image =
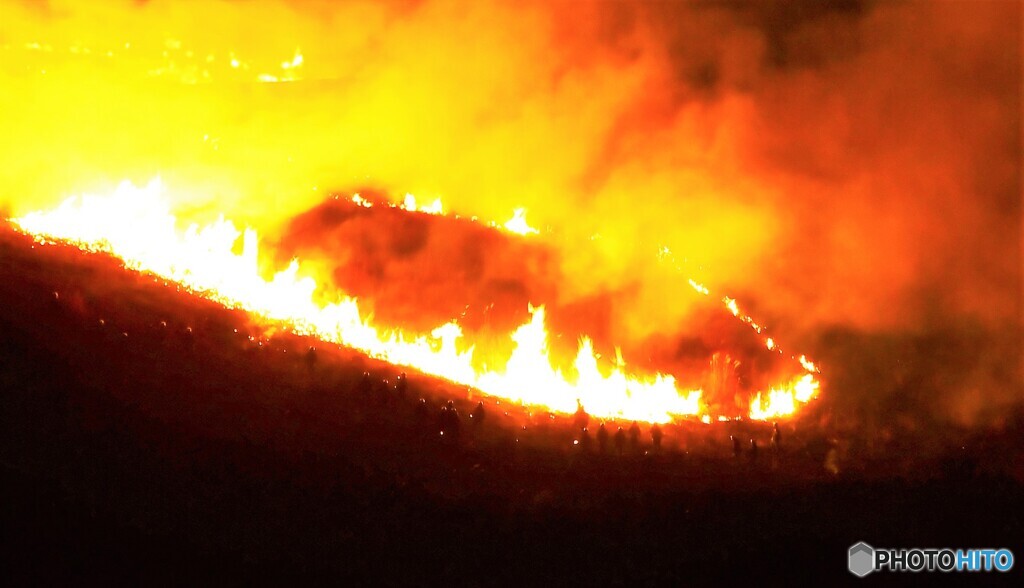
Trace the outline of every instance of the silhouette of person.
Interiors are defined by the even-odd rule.
[[[444,412],[446,424],[444,431],[446,435],[453,441],[458,439],[460,431],[460,419],[456,408],[453,401],[449,400],[444,408]]]
[[[360,395],[364,397],[364,399],[370,395],[372,390],[372,384],[371,377],[369,373],[364,371],[357,385],[357,390]]]
[[[425,421],[429,412],[429,408],[427,402],[425,398],[420,398],[417,402],[414,410],[415,416],[418,421]]]
[[[574,424],[577,431],[586,429],[589,423],[589,416],[584,409],[579,398],[577,400],[577,409],[574,415]]]
[[[580,450],[584,453],[589,453],[591,450],[591,440],[588,429],[585,427],[580,431],[579,444]]]
[[[641,431],[639,425],[634,420],[629,430],[629,442],[631,450],[635,453],[639,451],[639,447]]]
[[[484,404],[481,400],[470,414],[470,417],[474,426],[478,426],[482,424],[486,416]]]
[[[656,422],[651,429],[651,434],[654,450],[659,451],[661,448],[663,433],[660,426]]]
[[[396,381],[394,387],[396,395],[400,401],[404,400],[408,389],[408,383],[406,373],[402,372],[397,376]]]
[[[317,355],[315,347],[310,346],[307,351],[304,357],[305,362],[307,367],[310,372],[314,371],[317,361]]]
[[[606,450],[608,439],[608,433],[606,427],[604,423],[602,423],[599,428],[597,435],[598,448],[600,453],[604,454]]]

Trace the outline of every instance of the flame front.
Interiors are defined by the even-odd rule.
[[[455,321],[439,326],[428,335],[411,335],[400,330],[379,328],[361,313],[356,299],[345,296],[333,303],[320,305],[315,300],[316,280],[301,275],[297,260],[268,280],[258,272],[258,237],[252,229],[241,231],[230,221],[222,218],[205,226],[191,225],[181,234],[158,179],[142,189],[125,182],[110,196],[85,195],[70,198],[53,211],[32,213],[11,221],[19,228],[40,240],[59,239],[91,251],[103,251],[121,258],[129,268],[152,273],[179,283],[199,295],[231,307],[243,309],[265,320],[283,324],[297,333],[360,350],[370,356],[478,389],[489,395],[560,413],[574,413],[578,400],[592,416],[662,423],[681,418],[698,416],[709,422],[700,389],[682,390],[672,375],[641,376],[628,373],[620,356],[608,373],[602,373],[591,340],[582,338],[574,364],[575,374],[563,374],[550,358],[544,307],[530,307],[532,319],[511,333],[514,348],[501,370],[476,368],[474,364],[474,346],[460,346],[463,331]],[[751,405],[750,419],[766,419],[789,415],[816,396],[819,388],[814,364],[800,357],[807,372],[789,384],[771,389],[764,398],[759,392]],[[441,202],[418,208],[410,195],[402,208],[441,215]],[[524,232],[523,211],[516,211],[511,231]],[[241,236],[242,248],[238,254],[233,249]],[[370,205],[356,196],[353,203]]]

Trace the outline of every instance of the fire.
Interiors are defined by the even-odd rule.
[[[463,343],[463,331],[455,321],[437,327],[427,336],[375,325],[361,313],[356,299],[345,296],[330,304],[316,303],[317,281],[302,274],[298,259],[267,280],[258,272],[258,237],[253,229],[240,230],[224,217],[204,226],[193,224],[181,232],[158,179],[139,189],[126,181],[110,196],[85,195],[70,198],[52,211],[27,214],[11,221],[21,230],[42,241],[63,240],[87,250],[110,253],[122,259],[128,268],[151,273],[179,283],[198,295],[235,308],[241,308],[269,322],[283,325],[295,332],[364,351],[367,355],[469,386],[493,396],[565,414],[575,412],[578,400],[593,416],[662,423],[686,417],[709,419],[700,389],[681,389],[672,375],[658,374],[647,376],[630,373],[617,349],[615,365],[602,371],[591,339],[581,338],[572,374],[562,374],[550,357],[544,307],[530,307],[531,319],[510,334],[515,347],[501,368],[477,368],[474,363],[474,347]],[[750,419],[768,419],[791,414],[817,394],[816,366],[800,356],[808,373],[785,386],[770,389],[765,401],[759,392],[751,406]],[[421,208],[409,194],[401,208],[438,215],[443,212],[440,200]],[[528,228],[521,208],[512,219],[522,222],[506,229]],[[356,194],[352,203],[362,206],[373,205]],[[241,252],[234,247],[241,237]],[[736,415],[716,415],[719,419]]]
[[[759,391],[751,403],[750,418],[757,420],[766,420],[785,416],[793,414],[799,405],[808,402],[817,395],[820,385],[812,374],[806,374],[795,379],[786,386],[779,388],[770,389],[765,399]]]
[[[538,234],[540,232],[535,228],[531,227],[527,222],[525,218],[526,210],[522,208],[515,209],[513,218],[508,221],[503,225],[508,231],[522,235]]]
[[[734,298],[724,297],[723,302],[730,311],[734,316],[740,316],[740,311],[736,302]]]
[[[415,196],[411,194],[406,194],[402,204],[400,208],[410,212],[421,212],[427,214],[432,214],[439,215],[444,213],[443,205],[440,199],[436,199],[429,205],[418,205]]]
[[[805,355],[801,355],[798,359],[802,366],[809,372],[818,372],[820,371],[814,363],[807,359]]]

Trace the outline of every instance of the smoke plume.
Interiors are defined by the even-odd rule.
[[[1013,2],[553,2],[169,2],[53,2],[19,2],[0,8],[2,152],[0,204],[16,213],[51,205],[69,194],[162,175],[184,216],[199,220],[222,212],[295,244],[299,226],[306,244],[328,239],[314,224],[292,222],[332,193],[349,194],[366,185],[397,198],[409,192],[460,214],[503,222],[522,206],[550,254],[536,289],[569,327],[670,360],[681,354],[710,320],[688,277],[742,300],[744,308],[796,348],[810,348],[827,357],[846,397],[905,398],[936,404],[965,421],[997,413],[1021,398],[1022,257],[1021,220],[1021,8]]]

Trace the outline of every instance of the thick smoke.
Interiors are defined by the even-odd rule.
[[[547,302],[586,317],[600,338],[649,348],[651,358],[677,355],[707,323],[687,277],[734,296],[792,346],[814,348],[830,362],[841,396],[931,400],[964,420],[995,414],[1021,396],[1021,8],[1013,2],[807,2],[399,2],[26,2],[1,8],[3,142],[0,201],[17,212],[50,204],[66,194],[161,174],[188,214],[198,219],[222,212],[275,233],[329,194],[368,185],[390,194],[443,199],[448,209],[501,222],[522,205],[557,260],[557,287]]]

